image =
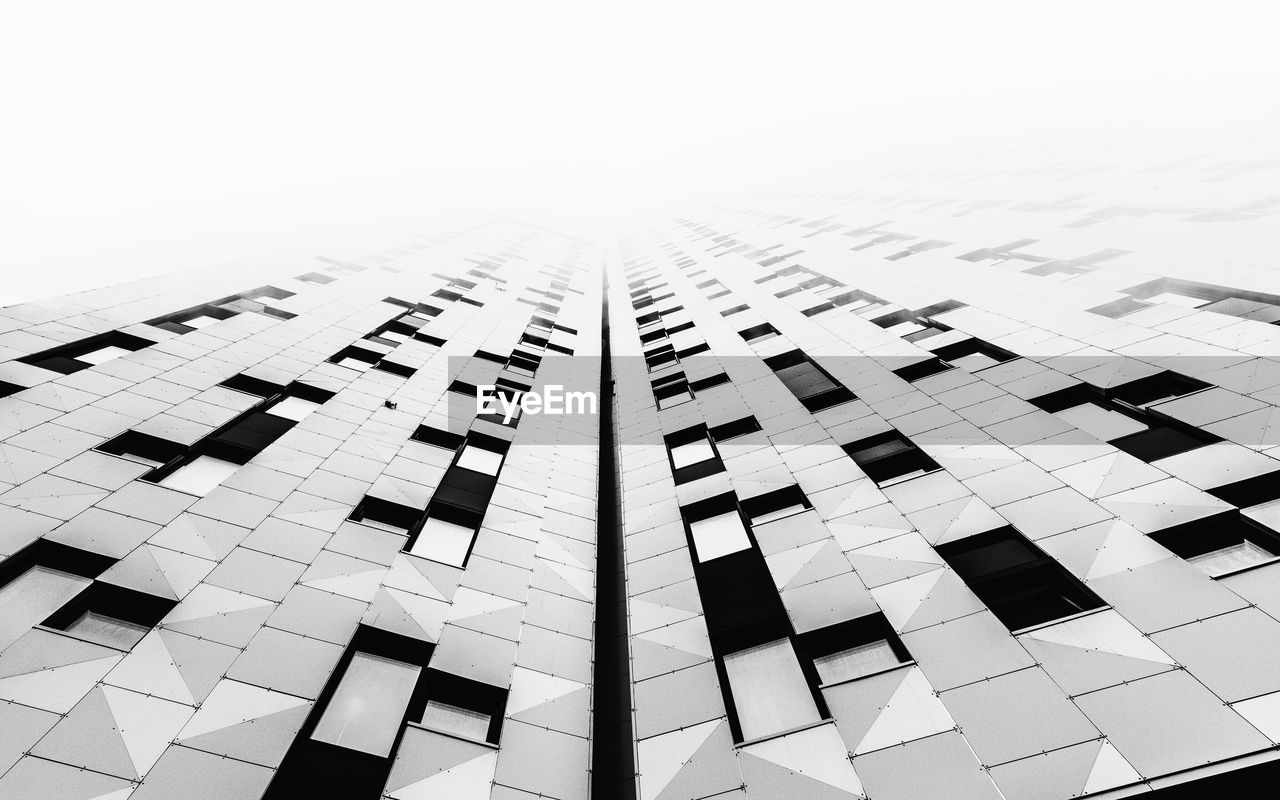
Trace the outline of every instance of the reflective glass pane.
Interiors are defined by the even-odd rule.
[[[786,638],[726,655],[724,665],[744,740],[754,739],[789,730],[818,721],[820,716],[808,684],[789,640]]]
[[[457,463],[460,467],[496,477],[501,466],[503,455],[474,445],[466,445]]]
[[[814,661],[822,683],[827,684],[848,680],[895,666],[901,662],[887,640],[882,639],[817,658]]]
[[[424,524],[410,551],[415,555],[456,566],[462,567],[475,534],[473,529],[436,518],[428,518]]]
[[[76,360],[93,365],[100,364],[104,362],[126,354],[132,351],[114,346],[108,346],[98,350],[78,356],[77,355]]]
[[[699,561],[704,562],[721,556],[748,549],[751,545],[738,513],[734,511],[691,523],[690,527]]]
[[[216,487],[238,470],[240,465],[230,462],[206,456],[201,456],[172,473],[158,483],[163,486],[181,491],[203,496]]]
[[[312,736],[316,740],[383,757],[389,755],[421,670],[419,666],[357,651],[345,671]]]
[[[1218,575],[1255,565],[1273,559],[1275,555],[1251,541],[1244,540],[1236,544],[1186,559],[1210,575]]]
[[[0,588],[0,650],[4,649],[30,630],[35,625],[39,624],[92,583],[89,579],[38,566],[28,570]]]
[[[487,714],[433,700],[429,700],[420,723],[427,727],[475,740],[483,741],[487,739],[491,716]]]
[[[319,408],[319,404],[295,397],[286,397],[266,412],[272,415],[295,421],[300,421],[314,411]]]
[[[682,467],[708,460],[714,457],[714,452],[709,442],[705,439],[701,439],[694,442],[683,444],[671,449],[674,467],[678,469]]]
[[[65,628],[66,632],[75,636],[122,650],[129,650],[147,634],[149,627],[92,612],[87,612]]]

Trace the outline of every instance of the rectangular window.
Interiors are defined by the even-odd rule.
[[[88,578],[37,565],[31,567],[0,588],[0,652],[69,602],[93,582]]]
[[[349,519],[400,533],[406,533],[415,528],[424,514],[424,510],[366,495],[353,510]]]
[[[1212,577],[1219,577],[1273,561],[1280,557],[1280,535],[1234,510],[1152,533],[1149,537]]]
[[[198,457],[172,472],[157,483],[162,486],[191,494],[203,496],[207,494],[236,472],[242,465],[207,456]]]
[[[936,550],[969,587],[1008,628],[1013,631],[1054,621],[1106,605],[1091,590],[1012,527],[1007,526],[983,534],[936,546]]]
[[[315,740],[383,757],[389,756],[422,670],[420,666],[363,652],[355,652],[311,737]]]
[[[726,654],[723,658],[723,664],[743,740],[753,740],[802,727],[820,721],[822,717],[789,638],[783,638]]]
[[[844,445],[843,449],[871,479],[881,486],[893,484],[940,469],[938,464],[909,440],[894,429]]]
[[[794,350],[764,360],[787,388],[808,410],[816,412],[854,399],[854,395],[818,366],[800,350]]]
[[[680,484],[696,480],[723,471],[724,466],[712,442],[704,425],[699,425],[668,435],[665,439],[675,484]]]
[[[802,512],[812,507],[799,485],[795,485],[772,491],[746,499],[741,502],[742,509],[753,527]]]
[[[1170,371],[1166,371],[1111,388],[1107,392],[1108,396],[1134,407],[1145,408],[1164,401],[1210,388],[1210,384]]]
[[[460,567],[464,566],[465,561],[476,533],[475,529],[437,517],[428,517],[417,534],[409,552],[415,555],[435,561]]]
[[[752,545],[738,511],[735,509],[715,516],[689,522],[690,531],[694,544],[696,556],[699,562],[705,562],[740,551],[750,549]]]
[[[975,338],[969,339],[941,347],[934,351],[935,355],[954,366],[960,367],[970,372],[974,372],[997,364],[1016,359],[1016,354]]]
[[[852,680],[894,668],[912,660],[909,653],[884,616],[877,613],[807,632],[799,637],[800,648],[812,659],[821,685],[827,685]]]

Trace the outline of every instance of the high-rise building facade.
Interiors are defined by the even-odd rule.
[[[1242,796],[1275,777],[1280,748],[1280,417],[1280,273],[1269,260],[1280,242],[1258,165],[1190,161],[1148,167],[868,176],[856,190],[826,186],[690,215],[613,244],[496,221],[416,238],[361,258],[323,258],[153,279],[0,311],[0,799],[273,800],[292,797],[691,800],[1005,798]]]

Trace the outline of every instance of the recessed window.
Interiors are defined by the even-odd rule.
[[[937,546],[936,550],[968,586],[1009,629],[1015,631],[1077,614],[1106,605],[1091,590],[1012,527],[1007,527]]]
[[[1135,407],[1143,408],[1184,395],[1210,388],[1210,384],[1170,371],[1166,371],[1114,387],[1106,392],[1110,397]]]
[[[297,422],[302,420],[319,408],[320,404],[299,398],[290,396],[271,406],[267,409],[267,413]]]
[[[940,469],[937,463],[905,437],[893,430],[844,445],[844,449],[865,473],[880,486],[899,482]]]
[[[973,372],[1018,358],[1015,354],[975,338],[969,339],[941,347],[934,351],[938,357],[951,364]]]
[[[768,492],[742,501],[742,510],[750,520],[753,527],[761,525],[808,510],[812,506],[798,485]]]
[[[743,740],[753,740],[802,727],[820,721],[822,716],[789,638],[780,639],[728,653],[723,658],[723,664]]]
[[[409,551],[415,555],[435,561],[460,567],[464,565],[476,532],[474,528],[448,521],[439,517],[428,517],[418,533]]]
[[[904,367],[895,369],[894,373],[899,377],[909,382],[914,382],[933,375],[953,369],[952,365],[935,357],[925,359]]]
[[[1053,412],[1057,417],[1103,441],[1107,441],[1148,430],[1148,425],[1125,414],[1104,407],[1096,403],[1090,402]]]
[[[451,432],[430,427],[425,425],[420,425],[411,437],[412,440],[420,442],[443,449],[454,451],[464,443],[466,437]]]
[[[740,514],[735,510],[707,518],[691,522],[690,529],[698,561],[703,562],[751,548],[751,542],[743,525]]]
[[[97,365],[113,359],[131,352],[123,348],[114,346],[109,346],[77,356],[77,359],[91,365]]]
[[[762,430],[758,420],[753,416],[749,416],[709,428],[709,433],[714,441],[721,442]]]
[[[421,666],[363,652],[356,652],[348,665],[336,690],[327,705],[312,735],[315,740],[382,757],[389,756],[422,670]]]
[[[457,466],[477,472],[492,476],[497,476],[503,462],[503,454],[469,443],[463,450],[457,462]]]
[[[191,494],[206,495],[237,471],[242,465],[207,456],[200,456],[171,473],[159,481],[159,485]]]
[[[856,679],[897,667],[911,660],[906,648],[883,615],[876,613],[805,633],[799,639],[803,651],[812,659],[821,684],[827,685]]]
[[[854,399],[853,393],[837,382],[833,378],[820,368],[800,350],[795,350],[766,359],[766,363],[794,396],[810,411],[818,411]]]
[[[132,622],[92,611],[87,611],[65,628],[65,632],[79,638],[123,650],[129,650],[148,633],[150,626]]]
[[[489,714],[435,700],[428,700],[421,722],[423,726],[479,741],[485,741],[492,720]]]
[[[100,445],[97,449],[102,452],[121,457],[140,463],[156,467],[165,464],[183,454],[187,448],[180,444],[135,431],[127,431]]]
[[[400,533],[407,532],[415,527],[425,512],[419,509],[366,495],[353,511],[349,519]]]
[[[1280,536],[1259,524],[1242,516],[1237,510],[1228,512],[1152,533],[1151,538],[1212,577],[1218,577],[1274,561],[1280,554]]]
[[[716,454],[709,441],[705,438],[674,446],[670,450],[673,467],[677,469],[715,458]]]
[[[66,604],[93,583],[89,578],[47,567],[36,565],[29,568],[7,583],[0,587],[0,652]]]

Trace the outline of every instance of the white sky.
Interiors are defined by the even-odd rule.
[[[0,276],[0,304],[270,252],[356,254],[379,234],[418,230],[440,217],[493,209],[588,233],[787,179],[888,160],[975,158],[1051,146],[1081,157],[1118,146],[1140,151],[1160,143],[1280,140],[1275,3],[1126,0],[1019,0],[846,2],[477,2],[277,0],[194,2],[9,2],[0,9]]]

